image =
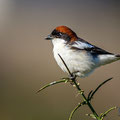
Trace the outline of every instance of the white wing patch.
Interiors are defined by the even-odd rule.
[[[93,48],[94,46],[88,43],[83,42],[79,41],[75,41],[75,43],[71,46],[73,46],[80,49]]]

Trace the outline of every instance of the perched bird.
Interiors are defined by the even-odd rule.
[[[57,63],[63,71],[68,73],[68,71],[60,57],[60,55],[68,67],[71,73],[76,76],[81,77],[85,77],[89,75],[91,73],[97,68],[103,65],[111,63],[115,61],[120,60],[120,56],[119,54],[115,54],[108,52],[107,51],[100,48],[91,44],[88,42],[77,36],[76,33],[69,28],[65,26],[58,26],[53,30],[51,34],[46,37],[46,40],[51,40],[53,44],[53,49],[54,57],[57,62]]]

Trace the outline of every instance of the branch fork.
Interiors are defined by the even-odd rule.
[[[68,72],[70,76],[69,78],[62,78],[61,80],[52,82],[46,85],[39,89],[36,93],[38,93],[48,87],[61,83],[65,83],[69,82],[76,87],[76,88],[81,95],[83,99],[83,102],[79,103],[78,104],[73,110],[70,114],[69,119],[67,120],[71,120],[74,114],[78,109],[79,108],[83,105],[87,105],[91,111],[93,113],[91,114],[85,114],[88,116],[94,119],[99,120],[103,120],[106,115],[111,111],[117,108],[118,107],[113,107],[107,110],[107,111],[103,113],[102,112],[99,116],[93,107],[91,103],[91,101],[93,98],[93,97],[95,94],[104,84],[113,79],[114,78],[110,78],[106,80],[99,85],[98,86],[94,91],[92,90],[90,91],[87,97],[85,96],[84,92],[80,87],[79,83],[76,82],[76,76],[73,74],[71,72],[63,59],[59,53],[58,55],[68,71]]]

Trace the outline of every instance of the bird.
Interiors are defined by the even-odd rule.
[[[68,69],[66,67],[67,66],[69,68],[70,72],[73,76],[80,77],[86,77],[90,75],[95,69],[101,66],[120,60],[120,54],[114,54],[96,46],[77,36],[77,35],[73,30],[66,26],[62,25],[57,27],[52,31],[50,35],[49,35],[44,39],[52,41],[53,47],[53,51],[54,57],[57,63],[63,71],[69,73]],[[62,60],[64,60],[65,64],[64,64]],[[66,66],[65,65],[66,63]]]

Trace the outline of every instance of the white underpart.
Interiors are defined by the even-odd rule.
[[[70,47],[64,43],[67,41],[60,39],[57,38],[52,40],[53,45],[53,49],[54,57],[57,62],[57,63],[61,68],[63,71],[68,73],[68,72],[62,61],[58,55],[59,53],[60,55],[64,60],[68,67],[71,73],[73,73],[80,77],[84,77],[89,75],[90,73],[94,71],[94,69],[102,65],[113,62],[113,61],[117,60],[115,56],[116,55],[100,55],[97,57],[96,58],[91,55],[91,54],[84,50],[76,50],[70,49]],[[79,48],[81,48],[81,49],[85,46],[81,44],[81,47],[79,44]]]

